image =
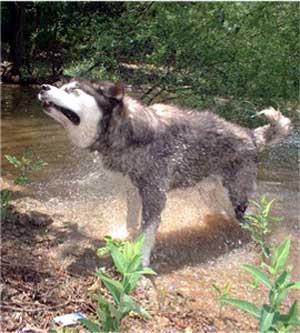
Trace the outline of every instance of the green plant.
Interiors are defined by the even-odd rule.
[[[81,319],[80,322],[91,332],[112,332],[119,331],[122,319],[127,316],[130,312],[134,312],[148,319],[151,317],[146,310],[134,301],[132,297],[129,296],[129,293],[134,290],[141,276],[145,274],[156,274],[152,269],[143,267],[142,264],[142,260],[141,249],[144,241],[144,237],[140,237],[134,242],[122,242],[120,247],[109,236],[105,239],[107,243],[105,248],[108,248],[115,266],[121,277],[120,281],[112,278],[108,276],[103,268],[98,269],[96,274],[110,294],[111,298],[111,301],[106,299],[100,295],[95,295],[97,302],[97,321],[92,321],[88,319]]]
[[[261,251],[264,257],[268,258],[270,254],[270,250],[266,243],[266,237],[270,232],[270,222],[278,222],[282,220],[281,218],[270,216],[270,212],[272,204],[273,204],[274,200],[268,201],[264,195],[262,195],[258,203],[252,200],[250,201],[257,209],[257,213],[249,214],[245,214],[245,219],[251,223],[241,225],[243,228],[250,231],[251,237],[254,242],[259,245]]]
[[[1,213],[1,217],[4,221],[6,219],[7,215],[7,209],[9,205],[12,198],[11,191],[7,189],[3,189],[2,191],[1,189],[0,205]]]
[[[300,289],[300,282],[291,282],[291,267],[286,267],[286,263],[290,249],[290,240],[285,240],[277,247],[272,252],[271,259],[269,264],[264,263],[263,267],[267,269],[267,273],[261,269],[251,265],[246,264],[242,265],[243,269],[250,273],[257,282],[256,284],[262,283],[266,287],[269,289],[268,302],[259,307],[252,303],[242,300],[229,298],[229,296],[221,297],[220,302],[231,305],[241,309],[253,315],[259,322],[259,328],[261,333],[272,332],[295,332],[297,326],[299,332],[300,326],[300,314],[297,301],[295,301],[289,309],[287,313],[283,314],[280,307],[283,301],[286,297],[289,290],[294,289]]]
[[[104,237],[104,241],[106,242],[106,245],[97,249],[96,254],[100,257],[110,254],[110,246],[111,244],[115,246],[122,252],[124,247],[127,242],[127,241],[113,239],[111,236],[108,235]]]
[[[216,293],[217,293],[218,299],[220,303],[219,312],[219,316],[221,316],[222,309],[223,307],[223,303],[220,301],[225,298],[229,295],[230,288],[231,288],[229,283],[226,283],[224,287],[222,288],[215,284],[212,286]]]
[[[43,167],[48,164],[42,160],[37,158],[33,153],[32,149],[30,148],[26,148],[28,149],[25,149],[20,159],[17,159],[17,157],[13,155],[5,155],[5,157],[8,161],[11,164],[16,168],[20,170],[20,174],[15,180],[15,184],[24,185],[28,183],[29,181],[29,174],[37,171],[43,168]]]

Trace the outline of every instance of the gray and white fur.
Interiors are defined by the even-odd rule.
[[[171,105],[155,104],[149,107],[126,95],[122,85],[106,81],[90,81],[73,78],[70,82],[58,88],[51,85],[42,85],[39,98],[46,113],[64,126],[71,141],[77,146],[100,152],[105,168],[127,175],[138,191],[142,206],[142,218],[140,230],[145,236],[143,251],[143,265],[149,265],[151,252],[154,244],[156,231],[161,221],[161,215],[166,203],[166,193],[174,189],[191,187],[210,177],[217,178],[227,190],[237,220],[242,220],[247,207],[248,199],[254,188],[257,174],[258,154],[265,146],[277,142],[287,135],[290,127],[290,120],[272,108],[261,111],[271,124],[253,130],[241,127],[225,120],[210,112],[186,110]],[[134,229],[134,223],[128,221],[128,229]],[[137,201],[129,198],[129,206]],[[138,207],[134,214],[138,216]]]

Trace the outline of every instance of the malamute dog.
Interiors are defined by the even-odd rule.
[[[60,123],[66,130],[71,141],[79,147],[100,153],[105,167],[113,171],[120,172],[128,176],[138,191],[142,204],[142,219],[140,231],[146,235],[143,250],[143,265],[149,265],[151,251],[154,244],[155,234],[161,219],[161,214],[166,202],[166,193],[173,189],[194,186],[208,176],[218,177],[226,189],[237,219],[241,221],[247,206],[248,198],[254,187],[257,173],[258,153],[266,145],[276,143],[289,133],[290,120],[272,108],[261,111],[271,124],[251,130],[226,121],[214,114],[206,111],[201,112],[181,109],[175,106],[160,104],[146,106],[126,95],[122,85],[106,81],[90,81],[79,79],[73,79],[59,88],[45,83],[42,87],[38,97],[46,113]]]

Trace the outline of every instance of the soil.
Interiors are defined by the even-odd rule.
[[[15,199],[9,209],[8,217],[1,222],[2,233],[1,282],[2,315],[1,322],[2,332],[48,332],[50,328],[56,328],[53,317],[79,310],[92,319],[95,314],[95,303],[89,295],[94,292],[106,294],[94,273],[97,267],[106,266],[111,274],[115,274],[109,258],[100,259],[96,255],[96,249],[103,244],[103,236],[93,237],[93,230],[83,232],[78,224],[66,221],[66,217],[56,212],[55,207],[51,210],[23,189],[11,184],[4,184],[13,191]],[[205,227],[190,227],[178,230],[164,230],[159,235],[153,258],[153,268],[159,274],[155,277],[142,279],[133,295],[137,302],[144,306],[153,317],[149,321],[132,314],[122,322],[124,332],[165,332],[183,332],[187,333],[214,332],[257,332],[257,322],[250,316],[236,309],[226,306],[222,308],[212,287],[214,283],[222,287],[229,282],[231,286],[230,296],[246,300],[260,305],[268,294],[263,288],[254,291],[248,286],[249,276],[240,269],[240,263],[260,264],[260,258],[253,244],[249,242],[249,237],[238,225],[222,220],[220,216],[208,216]],[[70,328],[69,332],[86,332],[78,326]],[[288,298],[284,307],[290,306],[292,300]]]

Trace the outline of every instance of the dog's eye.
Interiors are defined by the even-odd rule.
[[[78,88],[74,87],[70,87],[72,88],[66,88],[64,89],[66,93],[67,92],[68,94],[72,94],[71,93],[75,95],[75,96],[79,96],[80,95],[79,92]]]
[[[72,92],[77,98],[80,94],[78,89],[73,89]]]

